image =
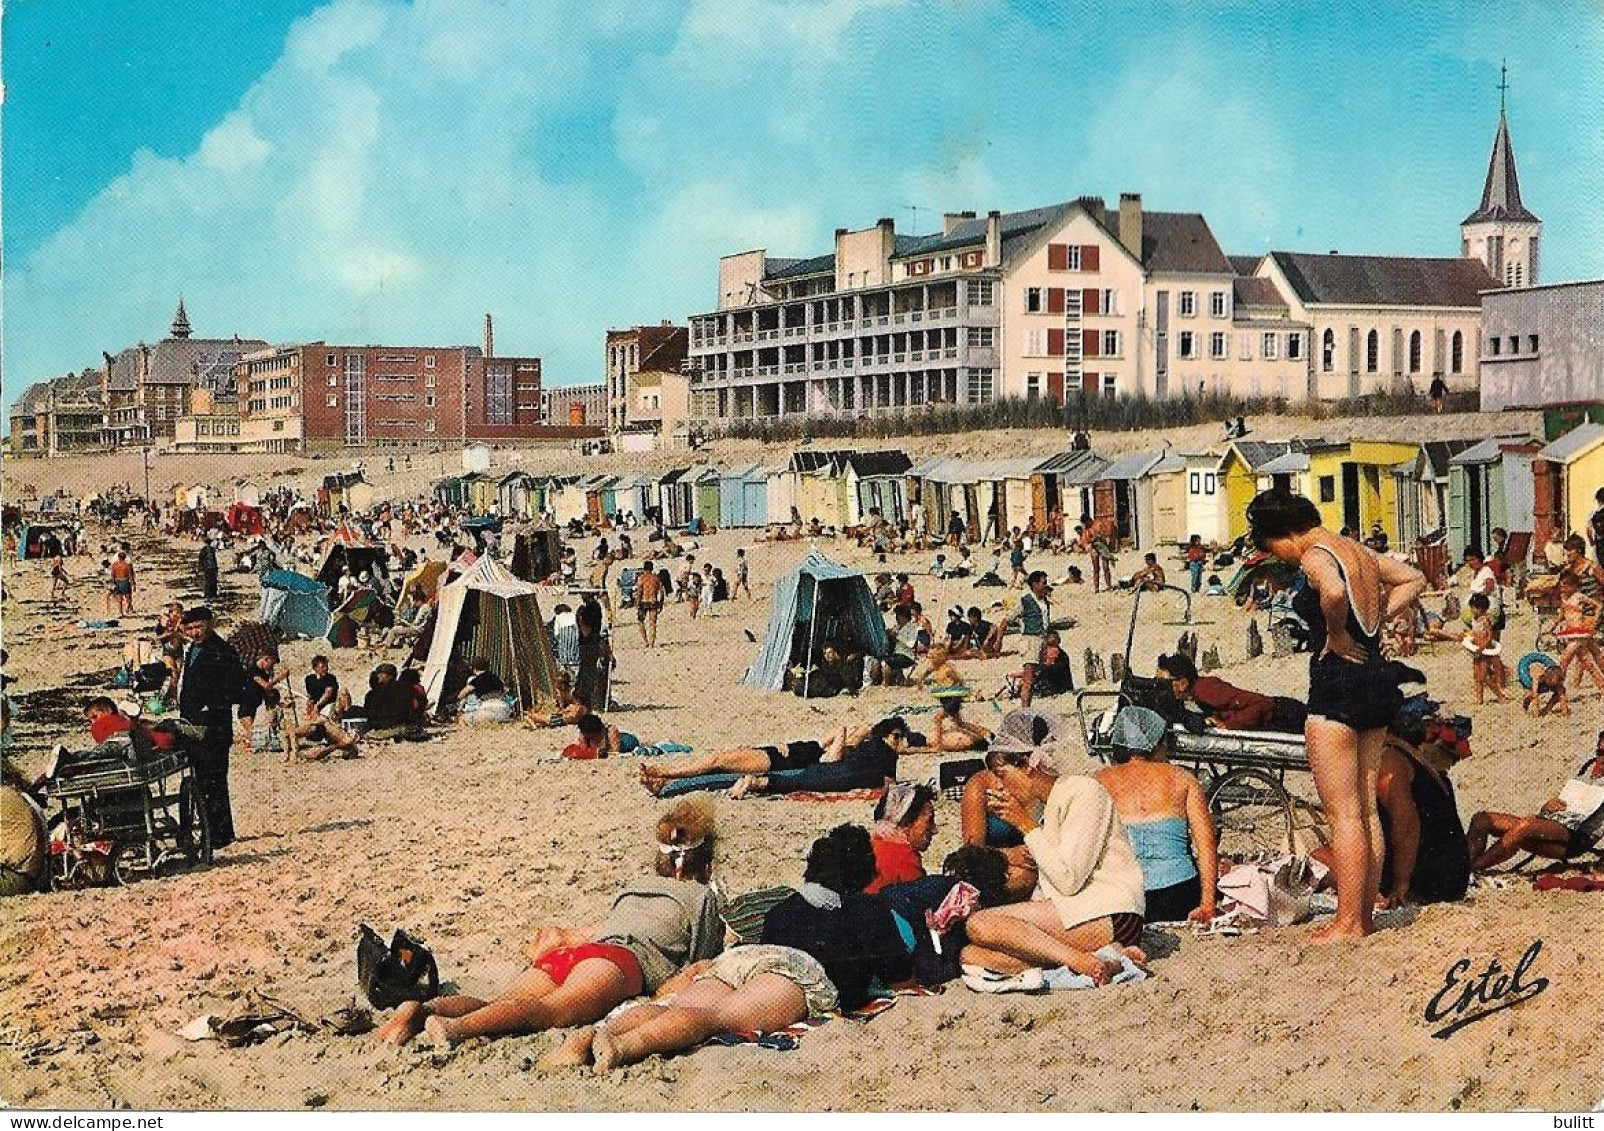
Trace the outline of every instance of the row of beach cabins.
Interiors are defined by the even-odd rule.
[[[946,531],[956,511],[971,541],[991,541],[1015,528],[1045,530],[1056,513],[1070,532],[1084,515],[1113,518],[1125,548],[1144,551],[1175,547],[1197,533],[1206,543],[1225,544],[1245,533],[1245,506],[1256,492],[1278,484],[1314,499],[1331,529],[1347,527],[1367,535],[1378,525],[1401,550],[1445,532],[1447,550],[1456,562],[1468,545],[1490,545],[1491,531],[1499,527],[1541,546],[1583,526],[1596,505],[1592,495],[1604,482],[1604,426],[1589,421],[1546,443],[1532,435],[1500,435],[1479,440],[1399,441],[1233,440],[1221,452],[1143,452],[1108,458],[1080,449],[1042,458],[987,460],[934,458],[915,463],[901,450],[797,449],[784,464],[721,468],[706,464],[641,475],[564,475],[471,473],[442,480],[433,489],[443,502],[473,512],[527,520],[549,513],[560,523],[584,520],[601,527],[612,515],[660,510],[665,525],[758,528],[789,524],[794,516],[840,530],[867,521],[872,510],[895,522],[922,504],[927,530]]]

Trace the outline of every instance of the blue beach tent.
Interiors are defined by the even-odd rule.
[[[758,654],[742,680],[743,685],[766,690],[783,690],[787,668],[810,656],[816,661],[825,643],[833,644],[843,655],[883,656],[890,650],[885,623],[865,577],[824,557],[816,550],[810,550],[799,566],[776,582],[770,621]]]

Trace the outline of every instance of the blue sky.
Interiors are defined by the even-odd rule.
[[[599,381],[605,328],[686,316],[714,305],[717,255],[758,246],[780,256],[825,252],[833,229],[895,216],[900,230],[927,230],[944,210],[1026,207],[1085,195],[1140,191],[1148,208],[1203,212],[1229,253],[1282,249],[1456,255],[1459,220],[1477,204],[1498,113],[1498,64],[1510,61],[1510,123],[1527,204],[1545,220],[1544,278],[1604,277],[1604,10],[1591,3],[1159,4],[969,0],[551,0],[264,0],[130,5],[124,0],[11,0],[3,25],[4,375],[8,398],[30,381],[97,363],[101,352],[163,335],[181,291],[198,334],[293,340],[477,343],[484,311],[495,312],[499,352],[543,355],[549,382]]]

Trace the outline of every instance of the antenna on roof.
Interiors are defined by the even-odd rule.
[[[912,221],[911,230],[915,235],[920,232],[918,217],[921,210],[929,211],[916,204],[909,204],[902,206],[912,212]]]

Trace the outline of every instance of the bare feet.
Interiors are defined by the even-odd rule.
[[[665,779],[658,774],[648,763],[642,763],[639,769],[639,780],[643,787],[654,796],[660,793],[665,784]]]
[[[1309,941],[1319,943],[1361,940],[1374,931],[1333,922],[1313,929],[1307,935]]]
[[[423,1042],[437,1050],[448,1051],[454,1047],[457,1040],[447,1019],[436,1016],[429,1016],[423,1026]]]
[[[558,1046],[541,1058],[537,1066],[542,1070],[553,1070],[587,1065],[591,1063],[593,1041],[597,1032],[597,1027],[584,1027],[574,1033]]]
[[[768,783],[768,778],[754,775],[745,775],[728,790],[728,797],[737,800],[760,794],[765,790]]]
[[[426,1017],[422,1002],[408,1001],[402,1003],[391,1018],[375,1032],[375,1039],[399,1047],[403,1046],[416,1037],[423,1027]]]
[[[626,1035],[616,1035],[609,1033],[604,1025],[596,1028],[592,1046],[594,1057],[594,1066],[597,1072],[608,1072],[634,1062],[625,1049],[620,1046]]]

